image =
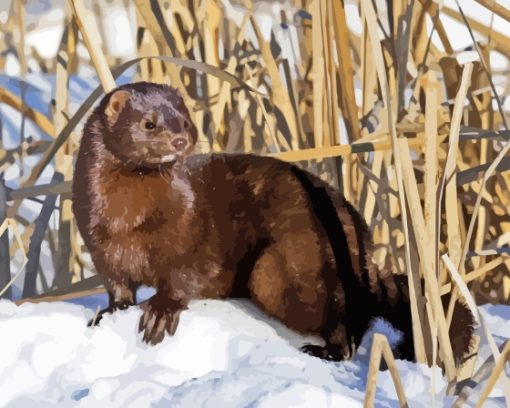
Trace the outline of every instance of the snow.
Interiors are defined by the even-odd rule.
[[[483,316],[487,324],[491,327],[491,331],[494,336],[503,339],[507,339],[510,335],[510,310],[509,306],[503,305],[486,305],[482,308],[483,312]]]
[[[319,340],[296,334],[265,315],[248,301],[234,300],[225,301],[209,300],[195,301],[183,312],[175,335],[166,337],[160,345],[152,346],[143,343],[137,329],[140,310],[136,307],[105,316],[98,327],[90,328],[85,324],[94,314],[97,305],[105,306],[105,296],[77,299],[74,304],[67,302],[16,305],[9,301],[0,301],[0,331],[3,335],[0,350],[0,393],[2,406],[13,407],[51,406],[68,407],[143,407],[147,406],[164,407],[360,407],[363,403],[371,336],[366,336],[364,342],[365,353],[360,352],[350,361],[338,363],[328,362],[306,355],[298,350],[299,345]],[[396,361],[410,407],[428,407],[432,401],[431,387],[432,369],[405,361]],[[488,322],[495,333],[506,338],[510,337],[510,306],[484,306]],[[377,407],[398,407],[398,401],[389,372],[378,373]],[[453,401],[453,397],[445,397],[446,382],[436,368],[436,406],[446,406]],[[370,331],[383,331],[395,342],[399,334],[382,321],[378,321]],[[505,406],[499,391],[491,400],[491,406]]]

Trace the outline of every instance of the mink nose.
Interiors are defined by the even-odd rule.
[[[171,143],[174,148],[179,151],[184,150],[188,143],[186,139],[182,138],[174,138]]]

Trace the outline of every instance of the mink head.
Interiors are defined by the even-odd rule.
[[[142,82],[122,86],[113,91],[104,98],[98,109],[104,122],[103,140],[107,149],[124,163],[144,167],[151,167],[175,161],[177,157],[189,154],[194,150],[197,140],[197,130],[192,122],[188,111],[181,96],[177,90],[165,85]]]

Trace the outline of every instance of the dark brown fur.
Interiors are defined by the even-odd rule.
[[[179,94],[168,86],[142,83],[121,87],[125,94],[111,93],[105,97],[86,124],[77,162],[74,183],[74,210],[80,231],[91,254],[97,270],[103,277],[110,297],[110,311],[134,304],[136,287],[143,284],[156,287],[157,293],[142,305],[144,312],[139,325],[145,340],[155,344],[167,333],[175,332],[179,314],[191,299],[206,298],[249,297],[267,313],[295,330],[322,335],[326,344],[324,348],[309,347],[307,351],[339,361],[352,353],[351,344],[358,345],[372,318],[382,315],[406,336],[398,351],[403,358],[414,359],[410,311],[405,289],[407,284],[389,273],[379,271],[371,261],[372,248],[368,230],[360,215],[338,192],[316,177],[292,165],[272,158],[238,154],[190,155],[196,142],[196,131]],[[457,339],[456,356],[464,355],[472,332],[472,319],[467,318],[465,327],[452,325],[451,335]],[[146,135],[140,122],[147,115],[160,125]],[[186,139],[186,148],[175,150],[170,142],[177,138]],[[170,161],[158,164],[158,157],[176,156]],[[456,307],[462,314],[466,308]],[[112,102],[116,97],[121,105]]]

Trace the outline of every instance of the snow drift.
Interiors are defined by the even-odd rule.
[[[177,331],[173,337],[168,336],[158,346],[147,346],[137,332],[140,310],[136,307],[104,317],[99,327],[89,328],[86,324],[95,311],[81,305],[66,303],[26,304],[18,306],[8,301],[0,301],[0,332],[2,336],[0,351],[0,405],[11,407],[44,407],[48,406],[71,407],[287,407],[360,407],[363,402],[367,368],[363,351],[351,361],[339,363],[326,362],[299,352],[297,348],[304,343],[317,340],[297,335],[264,315],[249,302],[234,300],[226,301],[194,301],[188,310],[182,313]],[[411,407],[431,406],[432,398],[430,387],[432,370],[409,362],[397,361]],[[380,372],[378,384],[377,407],[398,407],[398,401],[388,372]],[[449,406],[450,399],[444,397],[445,387],[440,372],[436,371],[436,406]],[[503,327],[510,312],[510,307],[500,307],[489,319],[491,325]],[[496,396],[488,406],[504,406],[502,400]],[[365,338],[364,346],[368,348],[370,339]]]

